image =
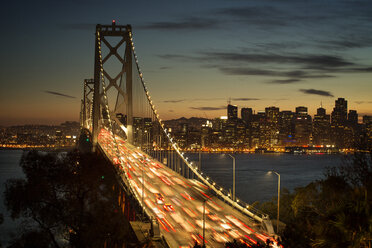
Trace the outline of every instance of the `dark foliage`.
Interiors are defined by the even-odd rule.
[[[66,154],[48,153],[41,153],[34,150],[24,154],[21,160],[21,166],[25,174],[25,179],[7,180],[5,193],[5,204],[10,212],[12,218],[22,218],[26,220],[31,228],[22,231],[20,236],[12,243],[11,247],[101,247],[105,245],[111,247],[116,245],[120,246],[133,240],[128,222],[123,216],[117,204],[117,196],[115,190],[115,181],[114,176],[110,168],[102,158],[94,154],[81,153],[74,151]]]
[[[228,248],[249,248],[247,247],[256,248],[268,248],[270,247],[271,241],[267,240],[268,241],[264,244],[260,243],[254,244],[250,244],[250,246],[248,246],[244,243],[238,241],[234,239],[232,242],[229,242],[225,243],[225,247]]]
[[[328,247],[356,247],[360,248],[372,246],[372,164],[371,153],[357,153],[346,157],[343,164],[337,167],[331,168],[326,171],[324,179],[313,182],[303,188],[297,188],[292,194],[287,190],[282,190],[280,206],[280,210],[281,221],[287,225],[283,229],[281,235],[284,247]],[[272,216],[276,216],[276,198],[270,202],[264,203],[259,206],[262,210],[268,213]]]

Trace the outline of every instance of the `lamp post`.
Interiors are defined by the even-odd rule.
[[[280,201],[280,174],[275,171],[271,170],[273,171],[270,171],[270,173],[272,172],[276,174],[278,177],[278,196],[277,211],[277,225],[276,230],[278,234],[279,226],[279,217]]]
[[[199,170],[201,170],[201,150],[199,150]]]
[[[235,200],[235,157],[229,154],[227,155],[230,156],[233,160],[233,196],[232,198],[234,202]]]
[[[141,191],[142,195],[142,220],[144,217],[144,166],[142,162],[142,193]]]
[[[201,247],[205,248],[206,247],[205,244],[205,207],[206,199],[204,199],[203,204],[203,246]]]

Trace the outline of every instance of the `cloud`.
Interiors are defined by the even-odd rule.
[[[223,100],[226,98],[195,98],[191,100],[194,101],[214,101],[219,100]]]
[[[371,104],[372,102],[372,101],[355,101],[355,103],[359,105],[360,104]]]
[[[190,61],[199,60],[195,57],[190,56],[175,54],[165,54],[163,55],[159,55],[157,56],[163,59],[170,60],[177,60],[186,61]]]
[[[42,91],[49,94],[65,97],[68,98],[77,98],[73,96],[72,96],[57,92],[51,91]]]
[[[303,81],[300,79],[284,79],[282,80],[275,80],[269,81],[266,83],[275,84],[288,84],[297,83]]]
[[[188,61],[201,63],[203,68],[216,69],[226,75],[250,75],[259,76],[286,77],[290,79],[281,79],[269,81],[268,83],[279,84],[283,84],[296,83],[305,78],[325,78],[336,77],[332,74],[343,73],[372,73],[372,67],[364,66],[351,61],[341,56],[322,54],[311,54],[293,53],[277,54],[265,52],[261,53],[248,53],[244,48],[239,52],[211,52],[199,51],[197,56],[171,54],[159,55],[159,57],[166,59]],[[259,69],[253,68],[259,65]]]
[[[168,100],[164,100],[163,103],[175,103],[188,102],[205,101],[210,101],[223,100],[226,98],[192,98],[190,99],[178,99]]]
[[[58,26],[60,29],[67,30],[71,30],[86,31],[90,31],[94,32],[96,28],[96,24],[92,23],[70,23],[66,24],[58,24]]]
[[[345,29],[345,26],[355,29],[363,29],[368,30],[369,22],[372,18],[370,14],[372,10],[372,6],[371,1],[366,0],[356,1],[331,1],[332,3],[325,2],[321,0],[303,1],[294,0],[294,1],[283,0],[279,1],[271,0],[273,1],[258,1],[260,4],[250,4],[250,1],[245,1],[248,6],[242,6],[222,9],[218,10],[215,14],[231,19],[237,22],[253,26],[269,28],[299,28],[306,29],[317,28],[321,25],[323,30],[328,28],[332,30],[336,28]],[[317,10],[315,11],[308,11],[310,10]],[[345,31],[351,31],[347,29]]]
[[[233,101],[253,101],[260,100],[262,99],[256,98],[232,98]]]
[[[178,103],[186,101],[186,99],[179,99],[177,100],[168,100],[162,101],[165,103]]]
[[[305,94],[319,95],[321,96],[334,97],[334,95],[328,91],[319,90],[313,89],[300,89],[299,91],[304,93]]]
[[[226,106],[223,106],[219,107],[191,107],[189,108],[195,110],[208,111],[213,111],[226,109]]]
[[[291,41],[281,42],[272,42],[256,44],[254,45],[257,47],[261,50],[267,51],[268,50],[274,51],[283,50],[289,50],[296,49],[302,47],[303,47],[306,45],[302,42],[298,42],[290,40]]]
[[[322,74],[312,74],[311,72],[307,72],[302,70],[287,71],[271,70],[257,69],[253,68],[233,67],[222,67],[218,69],[224,74],[229,75],[245,75],[266,76],[271,76],[288,77],[301,79],[302,78],[326,78],[333,77],[332,75]]]
[[[288,25],[288,15],[285,19],[286,13],[279,9],[272,6],[246,6],[248,7],[231,8],[221,9],[217,11],[218,16],[219,15],[231,17],[236,21],[240,22],[249,23],[249,25],[263,26],[268,27],[284,26]]]
[[[372,45],[372,37],[358,37],[360,38],[342,37],[344,38],[340,38],[337,40],[333,40],[315,41],[318,43],[318,47],[326,49],[330,49],[341,50],[347,49],[360,48],[371,47]]]
[[[266,64],[270,63],[291,64],[300,65],[305,68],[309,68],[314,67],[319,68],[333,68],[349,66],[355,65],[353,62],[347,61],[343,58],[338,56],[326,55],[320,55],[298,54],[289,55],[256,53],[229,52],[204,52],[201,58],[203,60],[216,61],[214,60],[227,61],[241,62],[252,63],[261,63]]]
[[[179,30],[201,30],[217,28],[219,24],[219,21],[217,20],[198,18],[189,18],[181,21],[169,22],[158,22],[150,23],[146,25],[140,27],[140,28],[145,29],[161,30],[165,31],[170,30],[168,31]]]

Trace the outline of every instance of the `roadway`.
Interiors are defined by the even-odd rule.
[[[120,153],[119,155],[113,141],[112,135],[107,130],[102,129],[99,135],[98,139],[100,146],[115,166],[118,166],[121,171],[125,172],[139,200],[158,221],[161,233],[165,238],[171,247],[191,247],[196,243],[203,244],[203,213],[205,209],[205,243],[207,247],[224,247],[224,243],[234,239],[246,244],[248,247],[259,242],[264,243],[268,239],[272,241],[271,247],[279,247],[274,239],[259,229],[260,224],[233,208],[216,197],[207,186],[194,179],[187,179],[128,143],[116,135],[116,138]],[[126,180],[124,174],[121,179]]]

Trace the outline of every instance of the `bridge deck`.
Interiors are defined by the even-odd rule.
[[[277,242],[260,228],[260,223],[238,211],[215,196],[208,187],[196,180],[192,180],[186,179],[166,166],[151,158],[140,150],[127,143],[119,137],[116,137],[120,153],[122,164],[120,164],[116,147],[114,147],[113,138],[109,132],[102,130],[99,136],[99,143],[102,149],[113,164],[125,172],[130,182],[128,182],[139,202],[143,204],[147,213],[158,221],[161,233],[171,247],[192,247],[196,242],[202,245],[203,237],[203,220],[204,202],[205,204],[205,242],[207,247],[224,247],[224,243],[235,239],[247,244],[248,246],[259,242],[264,243],[268,239],[272,241],[272,247],[278,247]],[[121,175],[122,180],[126,180],[124,173]]]

